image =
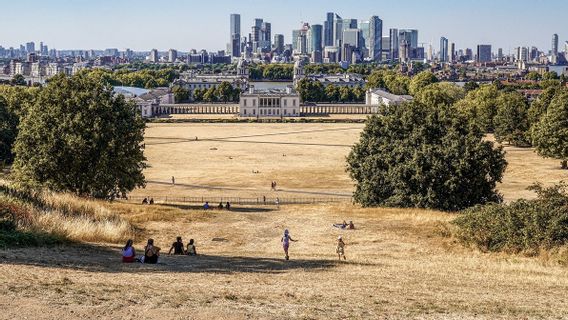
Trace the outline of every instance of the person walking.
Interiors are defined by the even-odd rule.
[[[338,259],[341,260],[342,256],[344,260],[346,260],[345,253],[345,244],[342,238],[342,236],[339,236],[337,242],[336,252],[338,255]]]
[[[175,177],[173,176],[171,177],[172,185],[175,186]]]
[[[289,249],[290,241],[296,242],[297,240],[292,239],[289,233],[289,229],[285,229],[284,234],[281,240],[283,247],[285,255],[285,259],[288,260],[289,260],[289,255],[288,253]]]

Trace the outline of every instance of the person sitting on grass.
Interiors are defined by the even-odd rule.
[[[225,205],[226,210],[230,211],[231,206],[230,203],[231,202],[226,202],[226,207]]]
[[[133,240],[129,239],[126,244],[122,251],[122,262],[125,263],[131,263],[135,262],[135,254],[136,256],[135,250],[133,246]]]
[[[148,204],[148,199],[146,198],[144,198],[142,202],[142,204]]]
[[[343,229],[347,228],[348,225],[346,221],[344,219],[343,223],[339,224],[333,224],[334,227]]]
[[[220,210],[223,210],[224,207],[222,202],[220,202],[218,206],[219,211]]]
[[[148,239],[147,246],[145,247],[145,251],[143,259],[143,263],[152,264],[157,264],[158,262],[159,255],[161,248],[156,246],[154,246],[154,240],[152,239]]]
[[[197,255],[195,243],[194,245],[194,239],[190,239],[188,244],[187,247],[187,254],[190,256],[195,256]]]
[[[152,198],[150,198],[149,204],[152,205],[154,204],[154,199]]]
[[[173,243],[168,253],[169,254],[171,255],[172,250],[174,250],[174,255],[183,255],[184,253],[184,247],[181,236],[178,236],[176,242]]]
[[[209,210],[210,208],[210,207],[208,202],[205,202],[204,207],[203,205],[204,210]]]
[[[338,239],[337,247],[336,248],[336,252],[338,255],[340,261],[342,256],[345,261],[346,259],[344,251],[345,245],[345,244],[343,240],[342,241],[342,236],[339,236]]]
[[[355,229],[355,227],[352,221],[351,222],[350,220],[348,229]]]

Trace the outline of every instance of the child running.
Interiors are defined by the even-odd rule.
[[[288,260],[289,260],[288,250],[289,248],[290,241],[292,241],[296,242],[297,240],[292,239],[289,233],[288,229],[285,229],[284,234],[281,240],[285,254],[285,259]]]
[[[345,244],[342,238],[342,236],[339,236],[338,239],[337,247],[336,248],[336,252],[338,255],[339,260],[341,260],[341,257],[343,257],[345,261],[346,259],[344,251],[345,245]]]

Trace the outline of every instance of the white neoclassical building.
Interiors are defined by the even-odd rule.
[[[255,90],[254,86],[250,86],[248,91],[241,94],[239,108],[239,117],[254,117],[258,118],[265,117],[296,117],[300,116],[300,97],[298,93],[294,91],[292,87],[289,87],[284,90],[273,89],[263,90]]]

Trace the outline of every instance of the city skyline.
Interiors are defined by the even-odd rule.
[[[388,36],[388,28],[410,28],[420,30],[420,43],[432,44],[435,48],[441,37],[446,37],[459,48],[475,48],[479,44],[491,44],[495,50],[502,47],[505,54],[514,53],[515,48],[521,46],[536,46],[545,51],[551,50],[551,34],[558,33],[561,44],[568,39],[568,34],[563,32],[568,26],[562,15],[568,8],[568,3],[560,1],[532,1],[533,7],[537,2],[551,8],[544,14],[536,15],[530,6],[521,5],[524,1],[502,1],[495,3],[485,0],[478,1],[474,7],[440,0],[427,3],[410,0],[403,5],[384,1],[359,1],[357,8],[342,1],[313,1],[308,4],[296,0],[288,1],[285,6],[280,3],[252,0],[236,2],[225,0],[219,0],[214,9],[203,3],[188,4],[180,0],[169,1],[170,6],[159,6],[160,10],[149,10],[153,2],[126,0],[118,1],[102,0],[95,3],[88,1],[55,0],[44,3],[37,0],[24,0],[3,5],[4,12],[26,12],[25,27],[13,28],[21,22],[20,15],[8,15],[0,21],[0,28],[10,31],[0,35],[0,45],[7,47],[17,47],[33,40],[37,45],[41,40],[51,48],[75,50],[114,48],[147,51],[153,48],[163,51],[173,48],[182,51],[205,49],[211,51],[226,50],[230,25],[229,18],[231,13],[241,13],[241,36],[247,35],[256,17],[272,23],[272,34],[284,34],[286,44],[291,43],[292,30],[298,29],[301,23],[324,24],[327,12],[335,12],[345,18],[368,19],[374,14],[383,20],[383,36]],[[519,19],[531,19],[531,23],[518,23]]]

